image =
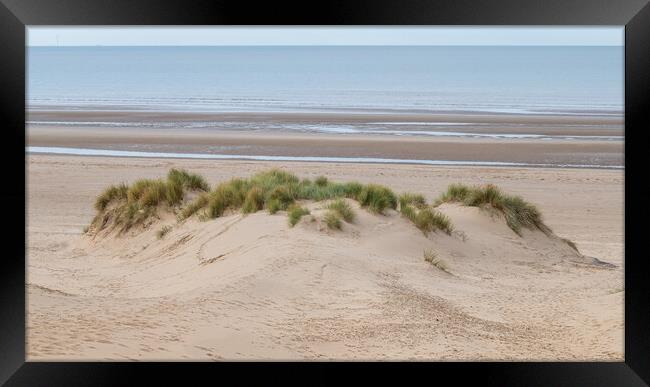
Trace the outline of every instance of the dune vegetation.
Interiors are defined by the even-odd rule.
[[[424,260],[432,265],[437,268],[445,272],[450,273],[449,267],[446,262],[441,259],[436,252],[430,249],[426,249],[423,253]]]
[[[166,179],[141,179],[136,181],[130,186],[123,183],[116,186],[110,186],[99,195],[95,202],[95,208],[98,212],[91,224],[90,230],[101,230],[110,225],[117,227],[122,231],[126,231],[135,225],[142,223],[155,214],[159,206],[164,205],[171,207],[178,206],[183,200],[188,192],[195,191],[209,191],[209,186],[203,177],[177,169],[171,169],[167,175]]]
[[[509,195],[504,193],[497,187],[491,184],[475,187],[471,187],[460,184],[452,184],[448,188],[435,202],[435,206],[447,202],[457,202],[467,206],[477,207],[496,210],[504,215],[507,224],[516,234],[521,235],[521,228],[537,229],[547,234],[551,233],[550,228],[543,223],[541,212],[532,204],[527,202],[519,196]]]
[[[96,198],[95,207],[97,213],[89,228],[91,234],[110,226],[125,231],[156,216],[159,208],[165,208],[176,215],[179,222],[194,216],[203,221],[235,213],[249,214],[264,210],[271,214],[286,210],[289,224],[292,228],[310,211],[300,203],[328,201],[324,207],[326,211],[322,219],[328,228],[335,230],[342,228],[343,223],[354,223],[357,216],[347,200],[356,200],[361,207],[375,214],[386,214],[386,210],[396,210],[426,235],[438,231],[451,235],[454,230],[451,219],[436,209],[441,203],[454,202],[469,206],[491,209],[502,213],[509,227],[521,236],[521,228],[538,229],[548,234],[550,230],[542,221],[541,214],[538,209],[518,196],[507,195],[493,185],[471,187],[454,183],[430,205],[422,194],[407,192],[398,196],[390,188],[375,184],[363,184],[358,182],[334,183],[321,175],[313,181],[299,178],[295,175],[280,169],[272,169],[257,173],[249,178],[235,178],[217,184],[211,191],[204,177],[177,169],[171,169],[165,179],[140,179],[130,185],[122,184],[108,187]],[[160,239],[169,230],[160,231]]]
[[[341,214],[334,210],[328,210],[325,214],[323,219],[328,228],[333,230],[336,229],[340,230],[342,227]]]
[[[206,219],[221,217],[226,211],[239,211],[245,214],[265,210],[272,214],[281,211],[288,211],[290,225],[294,225],[307,213],[305,208],[295,206],[298,201],[314,201],[335,200],[326,206],[334,214],[327,216],[329,228],[340,229],[340,220],[350,223],[354,221],[355,213],[344,198],[356,200],[364,207],[375,213],[383,213],[388,209],[397,209],[397,197],[389,188],[377,185],[364,185],[358,182],[340,183],[332,182],[322,175],[313,181],[306,179],[300,179],[291,173],[278,169],[271,169],[254,175],[248,179],[235,178],[217,185],[214,190],[199,197],[184,208],[181,212],[181,220],[199,213]],[[339,223],[335,222],[335,218],[339,218]]]
[[[447,234],[451,234],[453,227],[449,218],[427,204],[426,200],[422,194],[404,193],[399,198],[400,212],[404,217],[408,219],[425,234],[438,230],[441,230]]]
[[[349,204],[345,200],[341,199],[337,199],[326,206],[326,208],[338,214],[340,218],[342,218],[345,222],[350,223],[354,222],[356,216],[353,210]]]
[[[310,211],[307,209],[298,205],[292,205],[288,210],[289,223],[291,227],[295,226],[300,220],[302,216],[310,214]]]

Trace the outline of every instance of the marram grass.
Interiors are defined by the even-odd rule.
[[[327,205],[326,208],[335,212],[339,214],[339,215],[345,222],[350,223],[354,222],[356,216],[353,210],[349,204],[343,199],[339,198],[332,202]]]
[[[312,181],[308,179],[301,180],[296,176],[288,172],[278,169],[272,169],[258,173],[247,179],[234,179],[217,185],[214,190],[205,197],[198,198],[195,202],[188,205],[192,210],[183,210],[184,218],[190,217],[201,210],[207,218],[216,218],[221,216],[228,210],[250,213],[265,209],[271,214],[287,210],[297,202],[306,200],[315,201],[348,198],[359,201],[361,205],[375,212],[381,213],[387,208],[396,208],[397,202],[396,196],[389,188],[376,185],[364,185],[358,182],[340,183],[332,182],[322,176]],[[354,218],[353,210],[342,205],[338,204],[342,217],[352,222]]]
[[[290,226],[292,227],[296,225],[304,215],[306,215],[311,214],[309,210],[303,207],[301,207],[297,205],[294,205],[288,209],[288,217]]]
[[[301,179],[289,172],[279,169],[271,169],[257,173],[249,178],[234,178],[217,184],[212,190],[204,178],[181,169],[171,169],[165,179],[140,179],[130,185],[122,184],[110,186],[99,195],[94,203],[97,213],[90,227],[90,233],[112,226],[124,231],[157,215],[157,211],[162,205],[177,213],[179,221],[195,216],[202,220],[214,219],[236,211],[247,214],[265,210],[272,214],[282,211],[287,211],[290,226],[297,224],[302,216],[310,212],[298,204],[302,201],[330,201],[326,206],[325,222],[330,228],[340,229],[342,222],[354,223],[356,215],[346,199],[356,200],[361,207],[378,214],[385,214],[388,209],[397,210],[425,234],[441,230],[450,235],[454,229],[450,219],[434,208],[443,202],[459,202],[467,206],[488,207],[503,213],[509,227],[519,234],[522,228],[538,229],[549,234],[550,230],[542,221],[541,214],[537,208],[520,197],[505,194],[494,185],[471,187],[453,183],[432,205],[428,204],[424,196],[416,193],[404,193],[398,196],[389,188],[381,185],[355,182],[338,183],[321,176],[313,180]],[[194,198],[188,202],[187,195],[194,191]]]
[[[332,210],[328,210],[325,214],[323,219],[325,223],[329,229],[336,229],[340,230],[342,228],[341,215],[336,211]]]
[[[490,208],[500,212],[504,215],[507,224],[516,234],[521,235],[521,228],[533,229],[537,229],[547,234],[551,233],[550,228],[543,223],[541,212],[532,204],[527,202],[519,196],[508,195],[504,193],[497,187],[491,184],[475,187],[470,187],[459,184],[452,184],[436,201],[436,205],[446,202],[459,202],[467,206]]]
[[[451,236],[453,229],[450,219],[446,216],[428,205],[423,195],[410,193],[406,193],[399,196],[400,213],[411,222],[426,235],[426,234],[440,230]]]
[[[437,268],[445,272],[450,273],[449,268],[445,261],[442,260],[434,251],[430,249],[426,249],[423,253],[424,260],[432,265]]]
[[[137,224],[141,224],[156,214],[159,206],[164,205],[171,207],[178,207],[188,191],[202,191],[207,190],[208,186],[203,177],[177,169],[170,169],[166,179],[139,179],[130,186],[123,183],[117,186],[110,186],[101,193],[96,199],[95,206],[97,213],[89,229],[102,230],[110,224],[124,232]]]

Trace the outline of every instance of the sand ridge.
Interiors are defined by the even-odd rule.
[[[622,359],[622,261],[598,247],[578,240],[578,247],[587,246],[587,256],[596,255],[617,265],[609,268],[577,253],[561,239],[526,229],[520,238],[498,216],[479,209],[444,203],[439,209],[453,220],[455,234],[433,233],[427,237],[395,211],[382,215],[371,214],[350,200],[358,216],[354,224],[344,223],[342,231],[331,231],[306,216],[292,229],[284,213],[233,214],[204,223],[192,218],[180,223],[168,214],[145,229],[120,236],[112,234],[94,238],[69,231],[64,219],[56,217],[58,225],[39,232],[52,217],[38,212],[42,203],[28,209],[28,356],[30,360],[97,359],[123,360],[315,359],[586,360]],[[59,180],[82,179],[85,173],[71,170],[80,157],[30,156],[28,189],[31,200],[44,197],[54,198],[61,188],[45,192],[44,168],[59,170]],[[96,158],[83,168],[96,175],[96,186],[118,176],[120,167],[162,169],[168,165],[164,162]],[[588,179],[611,179],[616,173],[603,171],[547,172],[538,172],[561,190],[580,173]],[[391,170],[419,180],[433,169],[390,167],[377,176],[394,181]],[[239,168],[239,175],[250,174],[248,167],[262,168],[269,163],[231,163],[221,163],[220,173],[228,175]],[[424,261],[423,249],[432,248],[449,266],[449,274]],[[89,189],[82,203],[62,202],[62,207],[77,208],[89,215],[94,189]],[[338,173],[362,175],[365,167],[376,172],[375,166],[344,166]],[[173,228],[159,241],[155,231],[167,224]],[[324,203],[304,203],[318,217]],[[458,174],[457,169],[438,168],[436,175]],[[178,161],[185,166],[215,165],[208,162]],[[490,177],[499,181],[502,170],[491,172]],[[560,236],[576,238],[558,231],[551,220],[550,225]]]

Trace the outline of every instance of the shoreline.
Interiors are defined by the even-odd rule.
[[[448,162],[469,162],[568,165],[620,167],[624,165],[624,141],[590,139],[552,140],[533,138],[521,138],[517,139],[497,138],[413,136],[373,135],[292,132],[261,130],[227,130],[184,128],[173,127],[164,129],[128,127],[104,128],[93,126],[68,127],[67,126],[27,126],[26,135],[26,145],[32,147],[58,147],[118,151],[224,155],[231,158],[235,156],[300,158],[317,157],[323,158],[384,159],[417,160],[418,164],[425,160],[436,160]]]
[[[352,163],[357,164],[396,164],[442,166],[469,166],[492,167],[549,168],[602,169],[622,170],[625,166],[590,165],[568,164],[540,164],[524,163],[469,161],[427,160],[402,159],[366,158],[320,157],[316,156],[308,157],[276,156],[234,155],[217,154],[146,152],[124,151],[104,149],[92,149],[53,147],[26,147],[26,153],[31,154],[80,156],[91,156],[125,158],[183,159],[222,160],[234,160],[298,162]]]
[[[605,116],[592,114],[580,115],[546,114],[524,114],[452,111],[443,111],[426,113],[414,112],[392,112],[388,111],[376,112],[273,112],[187,112],[132,110],[53,110],[43,111],[26,109],[26,120],[31,126],[56,126],[67,127],[74,126],[101,127],[103,122],[108,127],[118,127],[181,128],[185,126],[225,130],[240,130],[263,129],[276,131],[285,128],[310,126],[345,125],[366,130],[415,129],[419,126],[444,132],[462,131],[477,134],[532,134],[548,136],[623,136],[624,115]]]

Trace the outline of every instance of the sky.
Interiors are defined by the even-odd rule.
[[[260,26],[224,27],[218,26],[198,27],[49,27],[27,27],[27,46],[92,46],[99,45],[110,46],[211,45],[215,46],[226,45],[505,45],[624,46],[624,26],[598,27],[477,27],[341,27],[268,27]]]

